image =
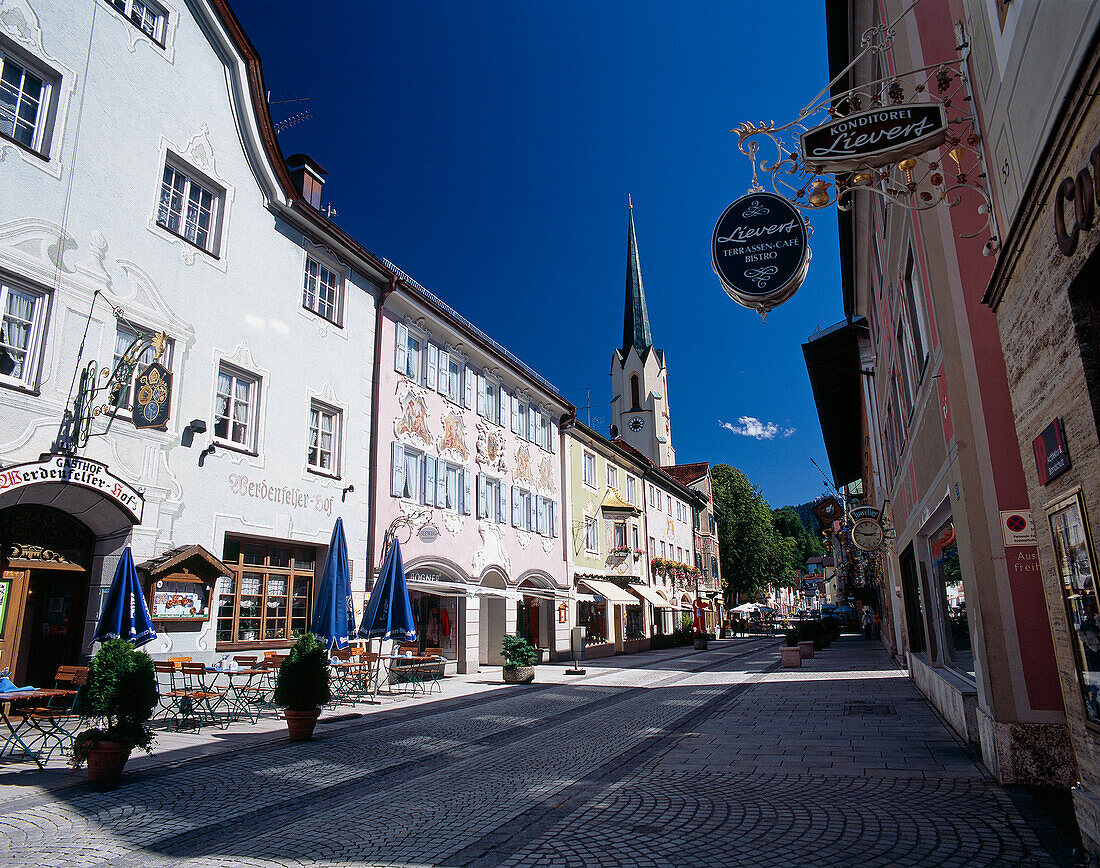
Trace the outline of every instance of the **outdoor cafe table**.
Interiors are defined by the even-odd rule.
[[[338,701],[359,699],[370,695],[371,684],[375,674],[375,661],[346,660],[348,661],[331,661],[329,664],[333,672],[333,680],[332,685],[333,699]]]
[[[388,684],[403,683],[409,685],[409,691],[414,695],[419,691],[427,694],[432,688],[441,689],[435,676],[446,660],[442,657],[431,655],[429,656],[393,656],[386,658]]]
[[[254,680],[271,674],[272,670],[264,668],[242,668],[234,670],[224,670],[207,667],[207,671],[212,677],[212,686],[217,687],[218,678],[224,675],[227,682],[224,695],[229,707],[230,720],[236,721],[245,715],[251,723],[260,714],[257,707],[254,715],[253,708],[261,704],[256,701],[261,691],[260,685],[253,686]],[[245,679],[242,684],[237,681],[241,678]]]
[[[36,751],[32,750],[23,740],[17,732],[22,726],[17,728],[12,723],[8,715],[11,704],[32,700],[44,700],[48,701],[62,698],[72,700],[77,695],[75,690],[43,688],[33,690],[15,691],[0,695],[0,719],[10,734],[4,745],[0,748],[0,752],[10,747],[19,746],[27,757],[31,758],[41,770],[44,766]]]

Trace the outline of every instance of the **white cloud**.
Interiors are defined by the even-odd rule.
[[[752,416],[740,416],[737,424],[719,420],[719,426],[737,435],[749,437],[760,440],[769,440],[789,437],[795,433],[795,429],[781,427],[772,422],[764,422]]]

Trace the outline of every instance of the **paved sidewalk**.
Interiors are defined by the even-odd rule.
[[[302,865],[347,866],[776,866],[1051,866],[1069,864],[1068,847],[1026,797],[1008,793],[983,774],[878,644],[847,636],[800,670],[778,669],[778,640],[715,641],[708,652],[654,652],[589,662],[584,677],[564,676],[564,667],[539,667],[538,685],[503,688],[495,671],[448,685],[443,699],[389,704],[351,720],[322,725],[314,742],[291,744],[271,730],[266,741],[223,747],[213,755],[134,768],[119,787],[41,786],[34,771],[17,787],[8,775],[0,799],[0,865],[214,868]]]

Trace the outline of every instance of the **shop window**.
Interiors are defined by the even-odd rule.
[[[233,570],[232,575],[222,580],[218,601],[216,638],[219,648],[240,643],[267,642],[286,644],[308,630],[316,564],[316,548],[285,543],[269,543],[226,536],[223,560]]]
[[[643,607],[639,605],[635,606],[625,606],[625,638],[628,640],[635,640],[645,638],[645,625],[644,620]]]
[[[607,620],[606,616],[607,602],[603,599],[595,601],[579,601],[577,610],[578,614],[577,624],[586,628],[586,645],[600,644],[607,642]]]
[[[943,644],[944,648],[943,659],[944,663],[973,678],[975,673],[967,604],[961,573],[958,548],[953,521],[948,521],[929,538],[932,572],[935,579],[934,588],[942,614],[944,629]]]
[[[1088,720],[1100,723],[1100,609],[1095,582],[1096,560],[1090,543],[1086,516],[1080,492],[1076,492],[1053,505],[1048,514],[1054,550],[1055,561],[1062,587],[1076,660],[1085,713]]]
[[[458,660],[460,618],[459,613],[459,599],[455,596],[443,596],[424,591],[410,590],[409,595],[418,637],[418,650],[422,653],[442,654],[447,660]]]
[[[918,654],[925,651],[924,615],[921,605],[915,555],[911,544],[900,556],[904,610],[909,644],[908,650]]]

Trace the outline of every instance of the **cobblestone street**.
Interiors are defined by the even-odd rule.
[[[777,669],[778,642],[758,639],[715,642],[708,652],[655,652],[591,662],[586,676],[567,681],[561,666],[540,666],[537,685],[481,692],[403,709],[392,704],[355,720],[322,725],[310,744],[271,741],[177,763],[134,767],[117,788],[97,790],[83,784],[44,788],[5,765],[0,842],[0,864],[53,866],[496,865],[861,865],[1007,866],[1068,864],[1069,848],[1029,798],[993,785],[877,644],[847,636],[799,670]]]

